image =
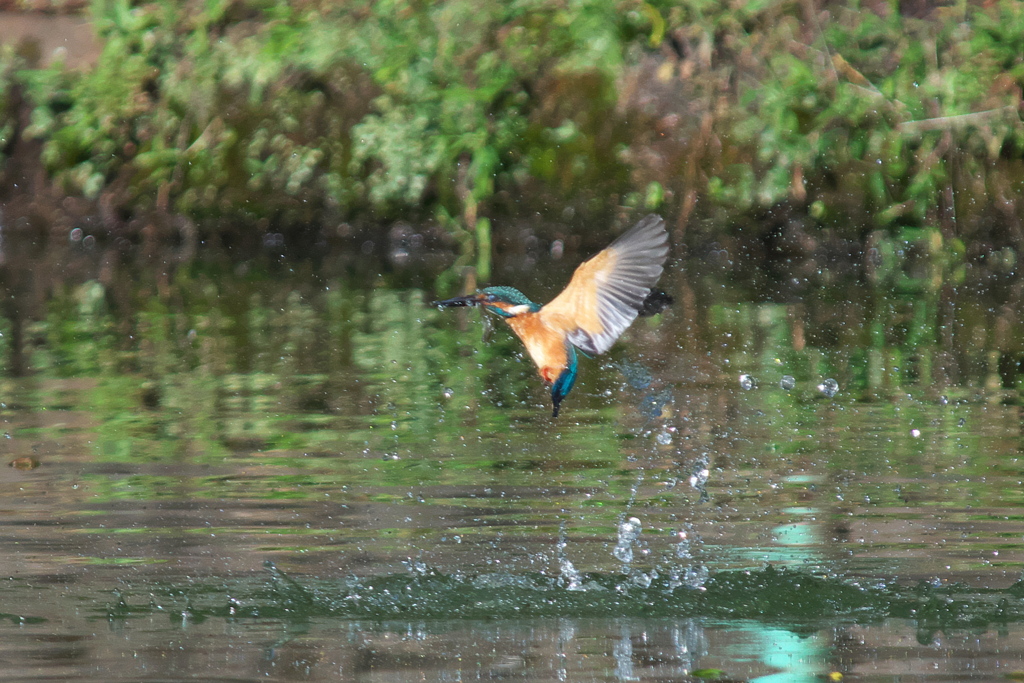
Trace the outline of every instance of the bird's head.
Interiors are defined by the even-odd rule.
[[[531,301],[521,292],[515,288],[504,286],[495,286],[486,288],[473,294],[435,302],[432,304],[441,307],[474,306],[479,305],[491,312],[506,318],[511,318],[526,313],[535,313],[540,309],[540,305]]]

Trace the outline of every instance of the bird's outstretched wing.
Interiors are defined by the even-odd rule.
[[[568,341],[587,354],[601,354],[607,350],[637,316],[645,298],[662,273],[668,250],[668,238],[663,219],[651,213],[606,248],[579,266],[566,289],[537,313],[545,324],[566,333]]]

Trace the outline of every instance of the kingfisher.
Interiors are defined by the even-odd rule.
[[[503,318],[524,344],[542,379],[551,388],[552,416],[558,417],[560,404],[575,384],[578,370],[577,349],[588,357],[606,352],[644,308],[653,287],[661,276],[668,252],[668,237],[663,218],[651,213],[600,252],[578,266],[566,288],[545,306],[534,302],[517,289],[509,286],[491,286],[469,295],[433,302],[437,307],[479,306]],[[655,305],[655,310],[666,301],[664,295]]]

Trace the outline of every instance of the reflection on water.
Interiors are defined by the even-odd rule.
[[[0,311],[0,453],[8,467],[0,468],[0,629],[9,678],[110,679],[145,676],[404,680],[520,677],[532,680],[688,680],[698,672],[713,680],[819,680],[827,674],[963,680],[964,672],[1022,671],[1020,574],[1022,565],[1021,358],[1020,282],[1012,275],[971,270],[954,287],[932,272],[881,272],[802,283],[734,270],[726,260],[694,258],[669,272],[665,285],[677,303],[660,317],[640,320],[607,358],[580,361],[589,364],[558,420],[551,420],[544,393],[517,342],[500,329],[485,343],[478,311],[442,316],[426,305],[436,271],[413,259],[382,269],[328,253],[313,261],[211,256],[186,267],[70,243],[46,252],[7,241]],[[567,276],[543,260],[532,270],[506,263],[540,300]]]

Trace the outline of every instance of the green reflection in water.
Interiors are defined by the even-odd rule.
[[[702,665],[707,672],[775,676],[795,680],[826,674],[846,641],[837,628],[899,622],[892,637],[930,643],[935,634],[1003,629],[1024,620],[1018,581],[1024,557],[1019,541],[1024,500],[1020,398],[1023,329],[1013,289],[950,288],[930,276],[910,282],[896,271],[791,296],[754,288],[697,262],[666,284],[678,303],[658,319],[639,321],[607,358],[584,360],[580,383],[559,421],[550,420],[544,393],[517,341],[499,325],[487,335],[477,311],[439,316],[421,282],[397,284],[395,273],[358,281],[337,265],[281,267],[209,263],[180,267],[162,276],[118,265],[80,280],[42,277],[24,300],[20,348],[13,319],[0,320],[5,369],[0,385],[4,456],[34,458],[38,465],[0,469],[5,572],[13,577],[2,596],[23,595],[46,616],[65,613],[65,595],[73,594],[116,630],[153,616],[179,636],[204,621],[254,629],[276,619],[303,637],[311,624],[384,634],[387,620],[432,621],[443,631],[459,620],[485,620],[502,628],[521,619],[595,619],[608,642],[605,672],[637,673],[657,618],[672,639],[708,620],[729,625],[745,647]],[[687,636],[688,655],[672,640],[680,677],[700,670],[700,638]],[[545,648],[574,640],[562,623]],[[839,385],[832,397],[821,389],[829,378]],[[38,617],[28,608],[12,629]],[[276,562],[270,582],[260,565]]]
[[[760,641],[758,649],[763,652],[763,662],[769,666],[780,671],[776,673],[751,679],[752,683],[807,683],[820,681],[825,671],[824,660],[826,652],[819,642],[819,638],[812,636],[802,636],[787,630],[775,628],[754,628],[752,633]]]
[[[702,563],[747,565],[768,562],[835,564],[859,547],[881,551],[926,548],[936,537],[973,539],[992,552],[1005,546],[1024,496],[1020,486],[1018,397],[1019,318],[1015,308],[956,293],[929,276],[912,287],[887,278],[810,291],[792,304],[758,300],[728,278],[698,272],[669,283],[679,304],[657,320],[641,320],[607,359],[585,360],[579,390],[559,422],[544,414],[545,395],[517,341],[499,325],[486,343],[478,311],[439,316],[423,290],[354,282],[329,268],[275,272],[207,263],[178,268],[168,278],[117,271],[105,281],[59,282],[28,322],[23,364],[32,372],[3,379],[12,455],[32,447],[43,461],[33,485],[53,490],[63,513],[104,521],[109,528],[176,528],[161,520],[175,504],[181,529],[215,527],[240,537],[264,524],[284,535],[312,535],[308,549],[326,562],[333,537],[357,542],[410,533],[406,554],[451,552],[458,563],[503,558],[528,569],[557,566],[552,541],[564,526],[570,559],[581,567],[607,567],[623,516],[643,518],[632,566],[637,570],[664,569],[682,531],[688,530]],[[174,504],[128,522],[117,505]],[[911,523],[910,531],[886,535],[882,521]],[[831,378],[840,389],[831,397],[820,388]],[[964,557],[956,566],[974,568],[981,560]],[[237,527],[218,523],[223,516],[239,520]]]

